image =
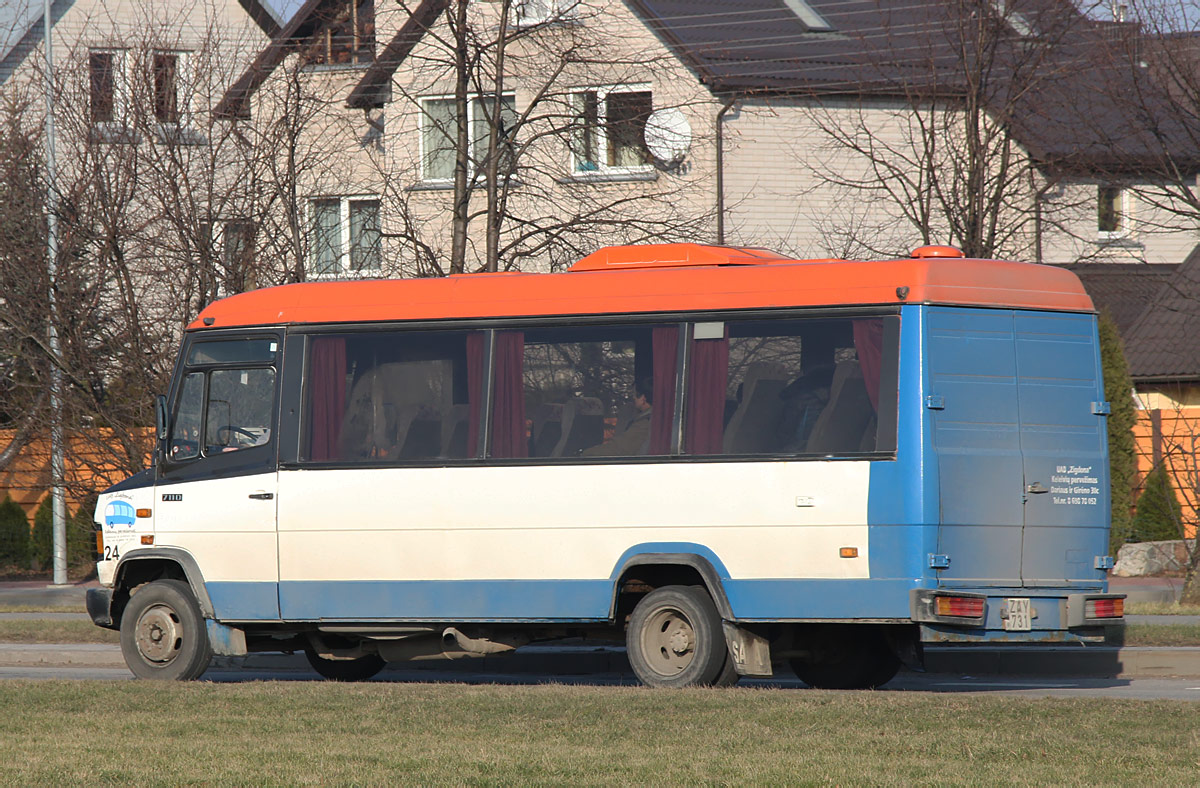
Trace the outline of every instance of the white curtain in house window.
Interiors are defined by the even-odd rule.
[[[475,166],[482,167],[487,157],[489,132],[494,110],[495,98],[476,98],[471,104],[471,121]],[[499,157],[499,171],[503,173],[508,172],[514,164],[513,131],[517,121],[514,96],[503,96],[500,101],[499,126],[497,144],[497,153]]]
[[[454,144],[456,133],[456,114],[454,108],[454,99],[428,99],[423,102],[424,111],[423,126],[423,178],[428,179],[449,179],[453,177],[455,159]]]

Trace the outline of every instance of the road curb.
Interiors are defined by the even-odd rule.
[[[1044,647],[1035,649],[1016,647],[971,648],[935,647],[926,648],[926,668],[929,673],[984,675],[1063,676],[1106,678],[1177,677],[1200,677],[1200,648],[1094,646],[1090,647]],[[512,655],[454,660],[433,660],[398,664],[404,671],[425,670],[463,674],[577,676],[631,673],[624,649],[612,647],[570,647],[528,647]],[[126,667],[118,646],[105,644],[0,644],[0,667],[67,667],[122,668]],[[213,669],[260,671],[311,671],[303,655],[255,654],[242,657],[215,657]]]

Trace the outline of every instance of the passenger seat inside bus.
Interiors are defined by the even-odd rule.
[[[864,441],[864,435],[873,423],[874,412],[869,399],[861,369],[856,359],[845,359],[837,363],[833,375],[829,401],[819,415],[807,443],[806,450],[811,453],[826,454],[836,454],[860,451]]]
[[[531,444],[529,453],[531,457],[549,457],[562,438],[563,432],[563,417],[564,405],[560,403],[543,403],[532,410],[532,433]]]
[[[742,385],[742,397],[724,432],[723,449],[724,454],[748,454],[773,451],[779,438],[778,426],[782,416],[783,401],[780,395],[787,383],[787,373],[780,365],[768,362],[756,362],[748,365]]]
[[[570,400],[563,405],[561,426],[562,436],[550,455],[554,457],[572,457],[577,455],[584,449],[602,443],[604,438],[604,408],[600,399],[593,397],[577,397]]]

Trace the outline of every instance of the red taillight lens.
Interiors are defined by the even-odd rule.
[[[935,599],[935,613],[939,616],[950,616],[974,618],[981,618],[984,613],[984,599],[975,597],[938,596]]]
[[[1101,618],[1123,618],[1123,613],[1124,599],[1093,599],[1085,601],[1085,617],[1090,619]]]

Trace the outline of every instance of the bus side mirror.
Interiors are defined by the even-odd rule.
[[[157,395],[155,399],[155,424],[157,441],[161,443],[165,441],[167,437],[167,408],[166,397],[163,395]]]

